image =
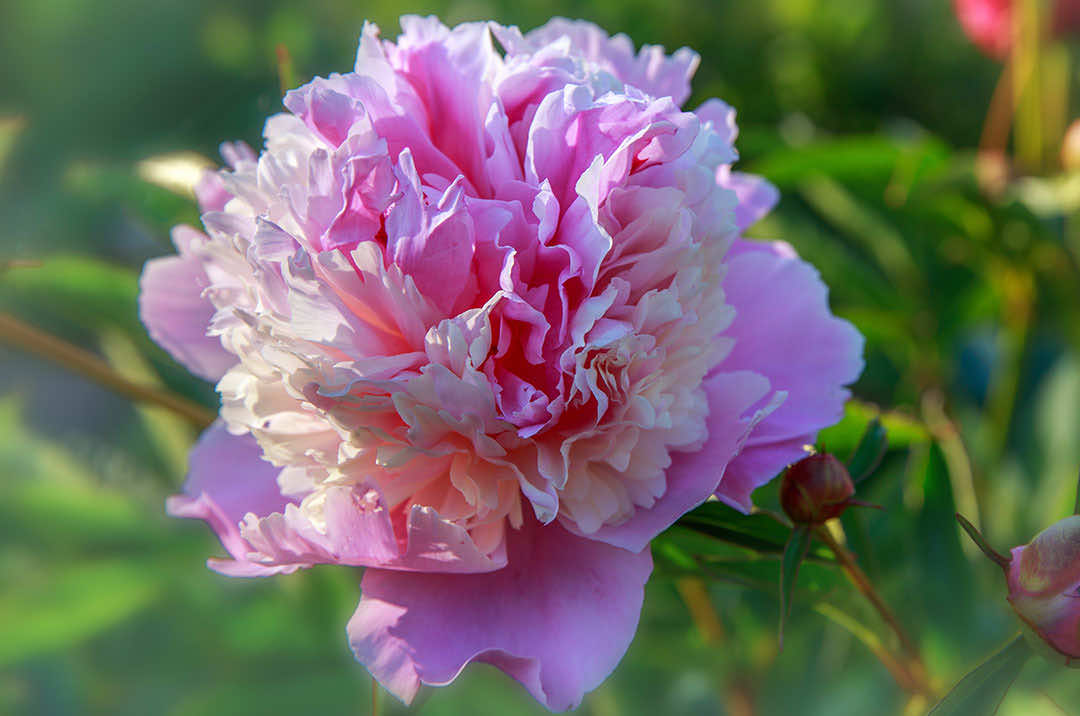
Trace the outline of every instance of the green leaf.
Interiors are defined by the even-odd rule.
[[[914,533],[910,535],[910,549],[919,554],[924,580],[916,598],[922,601],[923,607],[943,631],[958,639],[977,627],[971,606],[977,599],[972,578],[972,564],[965,555],[960,542],[961,532],[955,520],[956,508],[947,466],[942,450],[937,443],[931,443],[923,456],[913,463],[913,478],[921,495],[922,504],[915,525]]]
[[[781,559],[772,557],[737,559],[701,560],[698,573],[707,578],[730,583],[760,591],[773,598],[777,598],[782,566]],[[833,599],[840,593],[849,591],[849,584],[838,569],[831,565],[804,559],[799,569],[799,578],[792,591],[792,598],[814,603],[826,599]]]
[[[36,264],[9,268],[0,278],[0,311],[7,311],[43,330],[60,336],[82,347],[94,347],[104,333],[118,331],[131,340],[134,348],[148,359],[170,389],[190,397],[198,397],[204,404],[216,406],[217,401],[206,382],[192,376],[151,341],[138,316],[138,274],[131,268],[91,258],[71,255],[55,255]]]
[[[0,601],[0,632],[5,636],[0,641],[0,665],[8,665],[45,652],[66,649],[114,626],[149,605],[160,592],[160,582],[157,575],[145,565],[127,561],[116,560],[93,563],[78,563],[48,574],[47,578],[15,581],[6,585]]]
[[[0,544],[20,547],[53,555],[106,549],[113,555],[120,549],[141,551],[176,540],[164,530],[157,504],[152,509],[132,495],[104,485],[85,460],[60,443],[46,439],[23,426],[17,401],[13,399],[0,400],[0,473],[5,477],[0,482]],[[119,463],[114,461],[110,477],[118,479]],[[134,472],[129,477],[142,477]]]
[[[1017,636],[1012,642],[964,676],[954,687],[930,712],[930,716],[991,716],[995,714],[1013,682],[1032,654],[1031,647],[1022,636]]]
[[[917,419],[896,411],[884,411],[872,404],[856,400],[849,400],[845,407],[845,414],[841,421],[835,425],[820,432],[818,438],[818,444],[826,446],[831,453],[851,453],[857,449],[872,421],[879,420],[887,435],[889,450],[896,450],[929,441],[929,433],[923,424]]]
[[[46,259],[39,264],[13,268],[6,271],[0,284],[0,308],[82,334],[108,326],[120,327],[132,334],[144,334],[137,317],[136,300],[138,289],[136,273],[128,268],[85,257],[59,255]]]
[[[765,176],[782,190],[787,189],[810,177],[823,175],[839,181],[862,183],[868,180],[886,183],[896,172],[901,162],[913,167],[912,178],[917,179],[931,170],[942,165],[947,156],[947,149],[939,143],[925,140],[905,145],[889,137],[878,135],[865,135],[818,141],[802,147],[787,147],[772,152],[751,166],[751,171]]]
[[[676,524],[680,526],[757,552],[774,553],[782,553],[789,538],[790,527],[769,513],[757,512],[747,515],[719,502],[707,502],[682,517]]]
[[[783,642],[784,626],[790,613],[792,602],[792,595],[797,578],[800,565],[807,555],[811,541],[811,533],[809,527],[801,524],[792,531],[784,551],[781,563],[780,593],[779,642],[782,648]]]
[[[911,294],[910,291],[925,289],[925,282],[921,269],[904,237],[890,218],[883,216],[860,200],[848,187],[824,175],[806,180],[801,186],[801,195],[822,217],[864,250],[900,292],[898,297],[906,303],[911,299],[926,294]],[[912,309],[910,303],[901,308]]]
[[[875,417],[868,425],[862,438],[852,454],[848,462],[848,469],[853,481],[857,484],[866,478],[876,469],[888,448],[888,441],[887,432],[879,418]]]
[[[3,171],[16,141],[26,126],[26,119],[17,115],[15,116],[6,116],[0,117],[0,177],[2,177]]]

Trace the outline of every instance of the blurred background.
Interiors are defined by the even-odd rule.
[[[1069,22],[1055,20],[1050,31],[967,37],[949,0],[514,0],[425,1],[274,0],[2,0],[0,12],[0,310],[102,358],[119,374],[216,410],[215,394],[150,343],[136,316],[137,277],[145,259],[172,251],[167,230],[199,219],[176,168],[215,157],[219,141],[242,138],[258,148],[263,119],[280,109],[282,80],[350,70],[362,21],[371,19],[393,38],[400,13],[438,13],[446,23],[486,18],[531,29],[554,14],[591,19],[640,43],[693,47],[703,56],[689,107],[717,95],[739,109],[741,168],[765,175],[783,191],[782,204],[753,234],[786,240],[822,271],[835,312],[853,321],[867,337],[867,368],[845,421],[821,439],[843,457],[879,408],[892,439],[885,462],[859,492],[886,509],[844,515],[847,541],[920,645],[937,689],[944,688],[1017,631],[998,571],[962,539],[951,515],[960,509],[1003,551],[1070,512],[1080,463],[1080,185],[1080,146],[1069,147],[1065,131],[1078,112]],[[326,567],[268,580],[229,580],[205,569],[204,559],[222,550],[203,524],[165,518],[163,499],[180,487],[195,428],[168,410],[142,406],[13,346],[0,328],[0,714],[103,714],[370,713],[371,680],[348,652],[343,627],[358,598],[358,571]],[[722,553],[676,527],[654,547],[658,562],[636,639],[615,674],[581,706],[585,714],[918,714],[927,704],[909,701],[870,649],[882,626],[842,579],[809,569],[802,574],[782,653],[777,646],[776,560],[761,560],[761,581],[717,571],[712,578],[687,577],[671,566],[683,552]],[[473,666],[452,687],[423,694],[411,711],[428,715],[543,713],[515,683],[486,666]],[[1080,679],[1033,660],[1002,708],[1011,715],[1080,714]],[[384,695],[382,713],[406,711]],[[767,488],[757,501],[776,502]]]

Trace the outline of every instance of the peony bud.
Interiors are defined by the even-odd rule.
[[[1035,537],[1029,545],[1013,548],[1011,562],[1007,565],[1008,599],[1021,619],[1039,639],[1047,645],[1069,665],[1080,660],[1080,516],[1074,515],[1054,524]]]
[[[846,467],[831,454],[815,454],[802,459],[791,466],[784,475],[780,489],[780,499],[783,510],[796,524],[819,524],[840,515],[850,503],[856,489]]]
[[[1020,9],[1016,0],[953,0],[954,10],[963,30],[970,40],[986,54],[997,59],[1004,59],[1012,50],[1016,34],[1014,23]],[[1052,0],[1044,10],[1041,34],[1052,39],[1063,38],[1080,32],[1080,0]]]

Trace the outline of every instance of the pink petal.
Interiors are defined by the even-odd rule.
[[[525,37],[539,45],[545,45],[566,37],[570,40],[572,51],[599,65],[623,82],[634,86],[656,97],[670,96],[679,105],[690,96],[690,81],[700,61],[699,55],[687,48],[681,48],[668,57],[661,46],[645,45],[635,54],[633,42],[624,34],[609,36],[601,27],[586,21],[554,18],[543,26],[530,31]]]
[[[225,350],[217,337],[207,335],[207,328],[216,309],[202,294],[209,282],[200,260],[186,252],[181,254],[153,259],[146,263],[140,281],[139,310],[141,319],[153,339],[193,373],[210,381],[217,381],[238,359]],[[188,227],[178,227],[174,232],[174,242],[182,249],[196,239],[190,235],[199,233]]]
[[[506,563],[505,544],[501,543],[490,553],[481,552],[465,528],[442,519],[434,509],[414,505],[408,514],[405,529],[407,536],[404,545],[397,539],[390,514],[376,491],[364,488],[336,487],[328,490],[324,511],[325,531],[318,531],[304,513],[293,505],[286,505],[283,510],[247,517],[239,532],[247,549],[233,561],[212,561],[210,566],[217,571],[234,576],[261,576],[324,564],[339,564],[425,572],[460,573],[487,572],[502,568]]]
[[[499,570],[506,562],[503,544],[489,554],[481,553],[466,529],[442,520],[434,510],[414,505],[407,518],[405,544],[398,543],[389,514],[377,493],[367,488],[339,487],[329,489],[324,510],[325,530],[320,533],[294,503],[281,494],[277,478],[281,470],[263,459],[261,449],[251,435],[232,435],[219,420],[203,434],[191,454],[189,476],[182,495],[169,498],[166,509],[172,516],[202,519],[215,531],[233,560],[210,559],[211,569],[233,576],[262,576],[293,571],[320,563],[377,566],[395,569],[461,573]]]
[[[701,451],[672,453],[672,463],[666,472],[667,482],[666,491],[651,508],[638,510],[628,521],[618,525],[603,527],[589,537],[626,549],[641,550],[653,538],[671,525],[685,513],[703,502],[727,481],[725,467],[738,453],[751,429],[765,415],[750,410],[770,392],[769,381],[756,373],[745,371],[712,375],[702,384],[709,399],[710,412],[707,421],[708,439]]]
[[[716,496],[742,510],[750,510],[750,492],[802,455],[802,445],[813,442],[817,431],[840,420],[849,392],[843,387],[855,381],[863,369],[863,338],[851,324],[830,314],[826,288],[815,269],[799,259],[789,244],[756,242],[739,239],[733,247],[724,286],[728,301],[736,309],[736,318],[725,334],[735,339],[734,349],[719,370],[753,370],[767,377],[773,389],[788,392],[785,402],[754,429],[740,455],[731,463]]]
[[[769,213],[779,200],[779,191],[770,183],[760,176],[731,171],[729,165],[722,165],[717,171],[717,182],[720,186],[734,191],[738,199],[735,215],[737,228],[741,231],[753,224]]]
[[[635,632],[652,561],[648,550],[635,553],[569,534],[557,525],[541,526],[530,518],[522,529],[508,534],[508,565],[499,571],[474,575],[437,575],[368,569],[362,582],[362,599],[347,628],[353,652],[382,685],[405,702],[411,702],[421,684],[441,685],[453,681],[468,662],[479,661],[493,664],[523,684],[533,696],[550,709],[560,711],[578,707],[585,692],[601,684],[622,657]]]
[[[251,548],[240,535],[239,523],[247,512],[267,514],[284,509],[288,500],[281,495],[277,481],[279,469],[262,459],[262,450],[250,434],[238,436],[229,433],[223,422],[218,421],[204,432],[190,454],[188,478],[182,495],[170,497],[167,501],[167,511],[171,516],[203,519],[212,528],[228,551],[237,559],[242,559]]]

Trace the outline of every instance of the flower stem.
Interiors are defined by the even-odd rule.
[[[714,609],[704,580],[699,577],[685,577],[676,581],[676,587],[679,594],[686,606],[703,640],[709,644],[717,644],[724,640],[725,633],[723,625]]]
[[[27,324],[7,313],[0,312],[0,341],[53,362],[132,400],[156,405],[168,409],[200,428],[205,428],[213,422],[216,416],[199,404],[167,391],[133,382],[119,374],[103,360],[88,351]]]
[[[901,688],[910,692],[919,692],[920,686],[902,660],[893,655],[874,632],[839,609],[826,602],[822,602],[814,606],[815,611],[824,616],[845,629],[859,640],[875,655]]]
[[[853,554],[837,541],[824,525],[815,528],[815,536],[828,546],[840,563],[851,582],[869,601],[896,636],[905,655],[904,668],[910,678],[908,686],[901,682],[902,687],[933,697],[935,692],[928,680],[926,670],[915,642],[908,636],[895,615],[880,595],[868,577],[858,565]]]

